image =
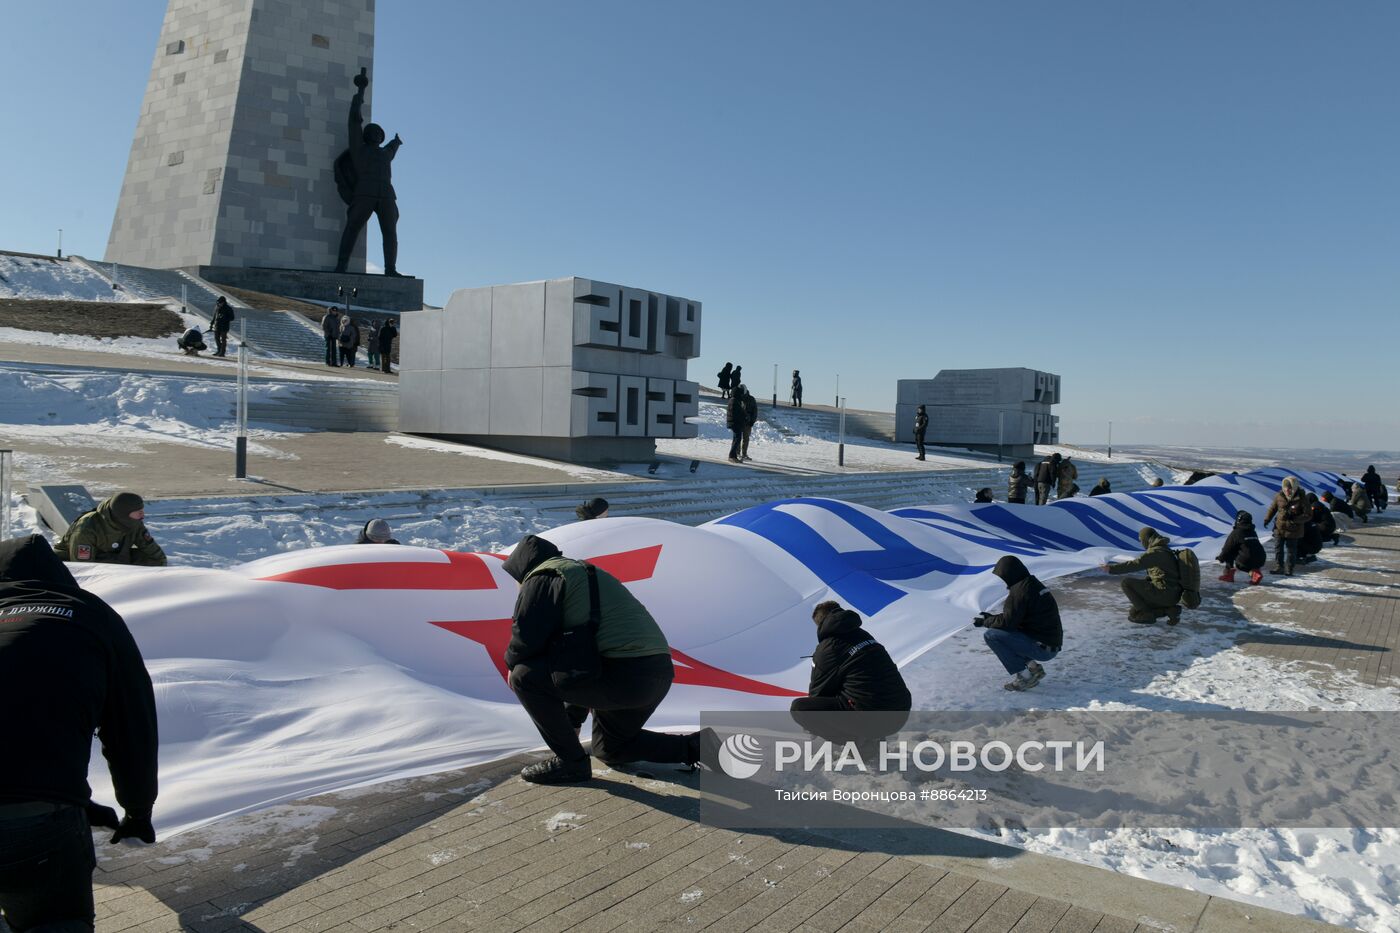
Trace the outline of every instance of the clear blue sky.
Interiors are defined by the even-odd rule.
[[[773,364],[803,371],[809,400],[831,400],[837,371],[852,406],[892,409],[896,380],[954,367],[1029,366],[1063,375],[1062,434],[1068,442],[1101,443],[1112,419],[1115,442],[1399,448],[1395,364],[1400,333],[1400,5],[1392,2],[1073,2],[632,2],[406,0],[378,4],[374,118],[406,140],[394,170],[402,211],[400,268],[427,279],[429,301],[442,302],[454,288],[579,274],[702,299],[704,352],[691,374],[707,382],[726,359],[741,362],[757,395],[769,393]],[[50,251],[61,225],[69,252],[102,255],[165,4],[162,0],[10,2],[0,65],[11,144],[4,148],[0,248]]]

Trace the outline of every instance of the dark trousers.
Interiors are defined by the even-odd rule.
[[[647,761],[662,763],[681,763],[695,760],[690,737],[644,730],[645,723],[668,693],[675,673],[669,654],[637,658],[603,658],[601,676],[591,684],[561,689],[553,681],[546,660],[517,663],[511,670],[508,683],[531,718],[548,748],[563,761],[576,761],[587,756],[575,732],[591,710],[594,716],[592,754],[608,763]]]
[[[744,434],[743,429],[737,428],[731,428],[733,438],[728,456],[731,461],[739,458]]]
[[[0,913],[16,933],[37,927],[48,933],[92,933],[95,918],[92,878],[95,861],[91,832],[84,809],[74,806],[63,806],[55,811],[36,815],[7,818],[3,816],[4,807],[0,807]]]
[[[909,711],[856,711],[843,696],[810,696],[794,698],[790,707],[792,718],[801,728],[825,740],[838,743],[878,741],[902,729],[909,717]]]
[[[1121,587],[1132,608],[1130,612],[1151,618],[1167,614],[1168,610],[1180,603],[1181,593],[1179,588],[1164,590],[1157,588],[1149,579],[1131,577],[1121,580]]]
[[[228,335],[228,330],[217,330],[213,333],[216,345],[216,350],[215,355],[220,356],[226,356]]]
[[[792,396],[792,403],[794,407],[801,408],[802,406],[802,397],[801,393],[797,393]]]
[[[748,425],[743,429],[741,443],[740,453],[739,455],[742,460],[748,458],[748,448],[752,429],[752,425]]]
[[[377,216],[383,245],[385,274],[396,274],[397,239],[396,226],[399,215],[395,199],[389,198],[355,197],[347,210],[347,218],[338,250],[337,272],[345,271],[349,258],[361,231],[372,215]]]
[[[334,367],[339,366],[339,346],[337,337],[325,336],[326,350],[326,365]]]
[[[383,373],[391,373],[391,360],[392,350],[381,347],[380,352],[380,368]]]
[[[1297,561],[1299,539],[1284,538],[1280,536],[1275,539],[1275,556],[1276,566],[1291,571]]]
[[[1019,497],[1011,497],[1007,499],[1008,503],[1021,504],[1025,504],[1025,496]]]
[[[342,346],[340,349],[340,359],[341,365],[354,368],[357,350],[353,347],[346,347]]]
[[[914,436],[914,440],[916,447],[918,459],[925,459],[925,435],[921,432],[916,432]]]
[[[1036,483],[1036,505],[1044,505],[1048,502],[1051,486],[1049,483]]]

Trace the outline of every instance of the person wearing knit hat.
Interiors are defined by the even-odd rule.
[[[586,521],[608,517],[609,503],[601,497],[595,497],[576,507],[575,511],[579,521]]]
[[[54,551],[63,561],[133,564],[147,566],[165,566],[168,558],[144,525],[144,500],[136,492],[122,491],[104,500],[95,509],[84,514],[71,524],[54,547]]]
[[[391,528],[386,520],[379,518],[368,520],[361,530],[355,544],[379,544],[400,545],[399,541],[393,537]]]

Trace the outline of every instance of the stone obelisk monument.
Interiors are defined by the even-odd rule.
[[[105,257],[109,261],[156,268],[334,270],[347,208],[337,191],[334,162],[347,147],[346,119],[356,87],[352,79],[365,68],[373,75],[374,0],[170,0],[159,38]],[[365,246],[361,238],[346,267],[350,274],[365,272]]]

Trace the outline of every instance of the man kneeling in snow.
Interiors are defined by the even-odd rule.
[[[668,693],[674,677],[669,645],[650,613],[614,576],[581,561],[564,558],[557,547],[541,537],[525,535],[503,566],[521,585],[513,615],[512,636],[505,653],[509,684],[555,756],[522,769],[521,778],[532,783],[553,784],[581,782],[591,779],[591,761],[580,743],[577,732],[591,709],[594,717],[592,754],[610,765],[641,761],[717,765],[720,741],[712,728],[682,736],[648,731],[643,726]]]
[[[1052,660],[1061,651],[1063,636],[1057,603],[1048,589],[1014,556],[1007,555],[1000,558],[992,572],[1006,584],[1008,591],[1002,611],[998,613],[983,613],[974,620],[974,626],[985,628],[984,641],[1014,678],[1003,686],[1008,690],[1022,691],[1035,686],[1045,677],[1045,671],[1039,662]]]
[[[831,600],[814,606],[813,615],[820,641],[812,657],[813,667],[808,696],[795,698],[790,706],[793,719],[811,733],[833,742],[877,742],[905,726],[912,705],[910,693],[898,669],[884,647],[862,628],[860,615]],[[865,714],[852,717],[851,711]]]
[[[1150,527],[1143,527],[1139,533],[1139,539],[1145,550],[1139,557],[1120,563],[1100,565],[1101,569],[1116,575],[1146,570],[1146,579],[1132,578],[1123,580],[1121,586],[1130,603],[1129,620],[1141,624],[1153,624],[1159,616],[1166,614],[1168,625],[1178,624],[1181,612],[1180,605],[1183,594],[1180,568],[1169,539]]]

